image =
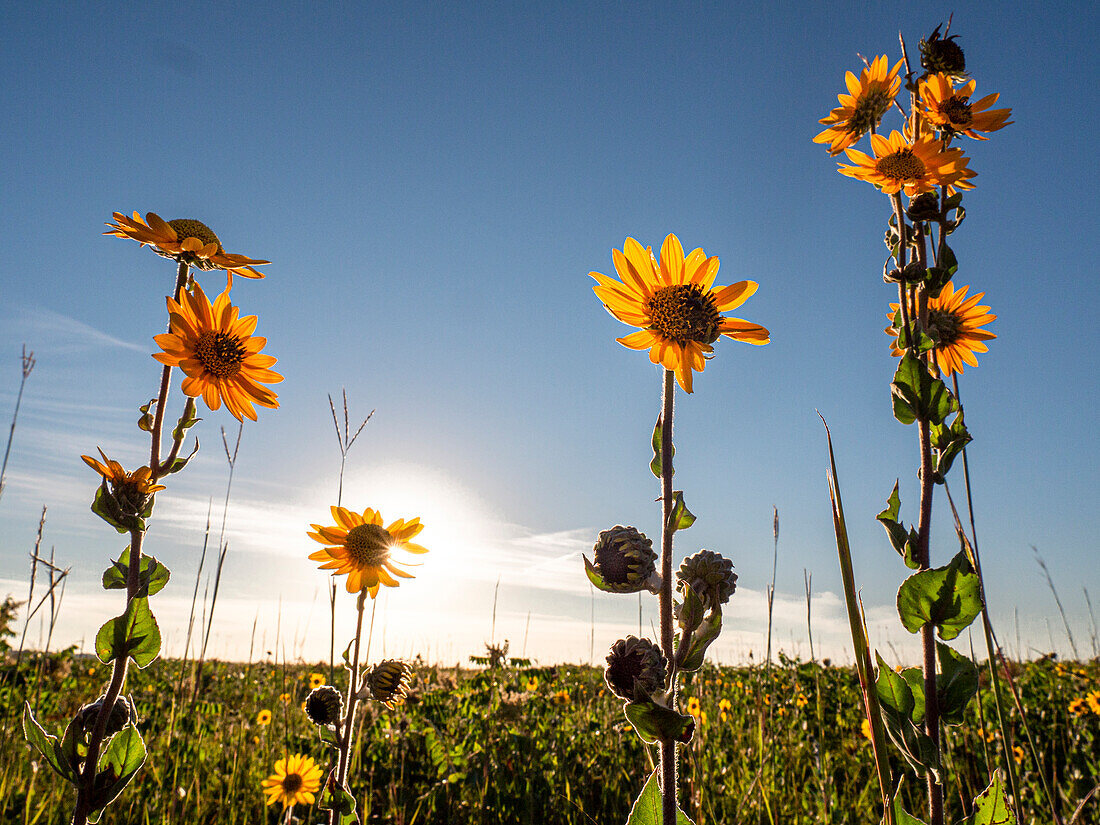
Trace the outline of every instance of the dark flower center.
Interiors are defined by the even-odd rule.
[[[878,160],[875,165],[876,171],[885,177],[895,180],[912,181],[921,179],[926,174],[926,168],[923,162],[909,149],[904,149],[892,153]]]
[[[633,652],[615,658],[609,665],[606,671],[606,678],[610,685],[620,697],[633,699],[635,695],[635,687],[637,679],[642,674],[644,667],[643,657],[641,651],[631,651]]]
[[[201,241],[204,246],[213,243],[217,245],[217,253],[223,251],[220,241],[214,232],[202,222],[194,219],[175,219],[167,222],[176,232],[180,242],[189,237],[193,237]]]
[[[285,794],[295,794],[303,787],[303,781],[302,776],[296,773],[286,774],[282,784],[283,790]]]
[[[246,353],[242,341],[238,338],[222,332],[205,331],[201,334],[194,348],[195,356],[208,372],[219,378],[231,378],[239,373]]]
[[[955,313],[938,309],[930,309],[928,320],[929,330],[942,346],[949,346],[957,340],[962,330],[962,319]]]
[[[889,106],[891,100],[886,89],[876,83],[857,99],[853,113],[849,119],[846,129],[848,133],[861,135],[878,125],[882,115]]]
[[[972,119],[971,107],[967,98],[954,96],[940,104],[940,110],[951,126],[964,129],[970,126]]]
[[[721,318],[714,302],[713,294],[696,284],[664,286],[646,301],[646,309],[650,322],[650,329],[659,333],[662,338],[683,345],[689,342],[712,344],[719,336],[718,328]]]
[[[393,542],[393,538],[389,532],[380,526],[372,524],[361,524],[351,529],[346,537],[345,544],[349,555],[354,561],[358,567],[375,566],[380,565],[388,559]]]

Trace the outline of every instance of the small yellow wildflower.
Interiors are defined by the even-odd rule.
[[[278,698],[278,702],[285,704],[289,704],[291,696],[287,693],[281,693]]]
[[[560,705],[566,705],[570,703],[570,695],[567,690],[562,689],[554,694],[554,703]]]
[[[1090,710],[1096,715],[1100,715],[1100,690],[1090,692],[1087,696],[1085,700]]]
[[[261,726],[265,726],[271,723],[272,715],[271,710],[264,709],[259,711],[256,718],[256,723]]]
[[[323,674],[314,672],[309,675],[309,686],[311,690],[321,686],[325,683],[325,678]]]
[[[1013,757],[1015,762],[1019,765],[1024,761],[1025,756],[1025,752],[1023,748],[1016,744],[1013,748]]]
[[[1083,715],[1087,713],[1089,708],[1088,704],[1085,698],[1081,697],[1076,697],[1069,703],[1068,708],[1069,712],[1076,715]]]
[[[312,804],[315,800],[315,794],[321,787],[322,770],[311,757],[301,754],[295,754],[276,761],[273,774],[262,782],[263,792],[268,797],[265,804],[270,805],[278,801],[282,803],[284,809],[297,804]]]
[[[527,680],[526,685],[526,692],[535,692],[538,687],[539,681],[537,676],[533,676]]]
[[[802,708],[806,706],[809,702],[809,701],[805,694],[800,692],[796,698],[796,705],[798,708]]]
[[[871,742],[872,739],[872,733],[870,723],[865,717],[861,722],[861,733],[864,738]]]
[[[697,697],[691,697],[687,699],[685,710],[691,715],[695,717],[699,717],[701,713],[701,703]]]

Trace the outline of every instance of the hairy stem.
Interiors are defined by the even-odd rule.
[[[676,706],[676,685],[672,598],[672,568],[673,534],[672,524],[673,500],[672,482],[673,420],[675,384],[673,371],[665,370],[663,376],[661,427],[661,465],[662,517],[661,588],[659,598],[659,614],[661,630],[661,648],[669,663],[669,686],[670,706]],[[660,743],[660,770],[662,797],[662,825],[676,825],[678,805],[676,742],[663,739]]]

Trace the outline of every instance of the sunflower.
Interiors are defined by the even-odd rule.
[[[317,672],[313,672],[308,676],[310,689],[313,690],[325,684],[325,678],[323,674]]]
[[[256,716],[256,723],[261,726],[266,726],[271,723],[272,715],[270,710],[266,709],[261,709]]]
[[[108,459],[101,449],[97,448],[104,463],[86,455],[81,456],[82,460],[103,477],[116,497],[128,501],[136,502],[153,493],[166,489],[163,485],[154,484],[150,467],[143,466],[128,474],[118,461]]]
[[[688,697],[685,708],[687,713],[695,717],[699,717],[701,713],[701,701],[696,697]]]
[[[179,366],[187,376],[180,386],[184,393],[193,397],[200,395],[211,410],[217,410],[223,401],[231,414],[240,421],[244,417],[257,420],[253,404],[271,408],[279,407],[276,394],[260,384],[280,383],[284,377],[268,368],[276,363],[276,358],[260,353],[267,338],[251,336],[257,325],[256,315],[238,319],[239,308],[230,303],[228,288],[211,304],[200,286],[196,283],[192,292],[182,292],[179,303],[168,297],[167,303],[170,314],[170,332],[153,337],[164,352],[153,354],[155,359],[168,366]]]
[[[997,131],[1010,123],[1007,119],[1011,114],[1011,108],[989,109],[997,100],[1000,94],[990,94],[974,103],[969,102],[977,83],[972,80],[957,90],[947,74],[935,74],[920,84],[921,115],[937,129],[950,134],[962,134],[977,140],[989,139],[976,133]]]
[[[1100,691],[1092,691],[1084,698],[1090,710],[1096,715],[1100,715]]]
[[[412,554],[428,553],[426,548],[410,541],[424,529],[418,517],[409,521],[399,519],[383,529],[381,514],[368,507],[361,515],[342,507],[332,506],[331,510],[336,526],[311,525],[315,532],[307,533],[313,540],[328,546],[309,555],[310,559],[323,562],[320,569],[335,570],[334,575],[347,574],[346,588],[349,593],[367,591],[374,599],[381,584],[396,588],[400,583],[393,577],[414,578],[411,574],[396,566],[408,564],[391,558],[392,551],[399,548]]]
[[[926,331],[936,343],[932,351],[936,366],[947,376],[964,371],[963,362],[973,367],[978,365],[975,353],[989,351],[983,341],[995,338],[996,334],[980,328],[994,320],[997,316],[989,313],[990,307],[978,305],[986,293],[979,293],[967,299],[968,286],[962,286],[957,292],[949,281],[936,298],[928,298],[928,327]],[[896,340],[891,344],[894,357],[899,357],[904,353],[896,346]],[[900,305],[891,303],[891,321],[895,318]],[[896,339],[899,330],[892,326],[884,330]]]
[[[712,344],[722,335],[754,345],[765,345],[770,341],[768,329],[742,319],[722,317],[720,313],[734,309],[746,301],[759,287],[754,281],[744,281],[718,288],[712,286],[719,267],[718,257],[706,257],[700,248],[686,256],[676,235],[669,234],[662,245],[659,266],[652,254],[633,238],[626,238],[623,251],[613,250],[614,265],[621,282],[595,272],[589,273],[599,284],[592,288],[609,312],[619,320],[641,330],[616,340],[632,350],[649,350],[650,361],[675,372],[679,385],[688,393],[692,392],[692,372],[704,370],[706,356],[713,352]]]
[[[142,246],[150,245],[157,254],[204,270],[225,269],[228,275],[227,288],[231,287],[233,273],[248,278],[264,278],[263,274],[252,267],[271,263],[267,260],[253,259],[244,255],[225,252],[216,234],[203,223],[194,219],[175,219],[166,222],[155,213],[147,213],[145,222],[135,210],[132,219],[118,212],[112,213],[116,223],[106,223],[110,230],[102,234],[137,240]]]
[[[829,155],[836,155],[859,140],[865,133],[876,127],[898,93],[901,83],[899,72],[903,64],[901,59],[888,71],[887,56],[881,55],[862,71],[859,79],[851,70],[845,75],[849,95],[837,95],[840,106],[818,122],[829,127],[813,138],[815,143],[830,143]]]
[[[967,167],[969,160],[959,148],[943,148],[942,142],[932,137],[921,136],[911,142],[895,129],[888,138],[877,134],[870,136],[875,158],[853,149],[846,149],[845,153],[855,166],[840,165],[838,171],[842,174],[871,183],[885,194],[894,194],[903,189],[910,196],[931,191],[937,186],[946,186],[949,193],[957,189],[972,189],[974,185],[968,181],[977,174]]]
[[[296,754],[276,761],[273,774],[261,782],[264,794],[268,797],[265,804],[270,805],[278,801],[282,803],[284,809],[297,804],[312,804],[315,800],[315,794],[320,788],[322,771],[312,758],[303,754]]]

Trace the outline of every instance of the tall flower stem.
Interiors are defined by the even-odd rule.
[[[663,375],[661,426],[661,462],[662,520],[661,587],[659,598],[659,611],[662,651],[669,663],[669,703],[674,707],[676,700],[676,683],[672,601],[673,501],[672,477],[674,390],[674,372],[666,369]],[[678,805],[676,742],[663,739],[659,744],[662,799],[662,825],[676,825]]]
[[[125,683],[128,668],[129,656],[123,655],[113,660],[111,678],[93,727],[83,768],[80,775],[72,825],[85,825],[91,812],[92,793],[100,751],[108,720]],[[155,482],[163,472],[160,457],[165,408],[169,392],[172,366],[163,367],[151,436],[150,464],[151,481]],[[139,591],[144,530],[135,528],[130,530],[130,546],[127,560],[128,566],[126,589],[126,603],[128,607]],[[173,296],[178,301],[187,279],[189,266],[180,261]],[[173,438],[173,453],[178,452],[178,439]]]
[[[340,738],[339,755],[336,778],[336,786],[339,793],[345,788],[349,763],[357,700],[357,694],[359,689],[358,678],[362,627],[365,609],[366,591],[361,591],[357,600],[357,618],[348,688],[347,709],[343,733]],[[337,811],[331,808],[328,813],[328,824],[333,825],[337,822]],[[372,599],[371,635],[373,630],[374,610],[377,602]]]

